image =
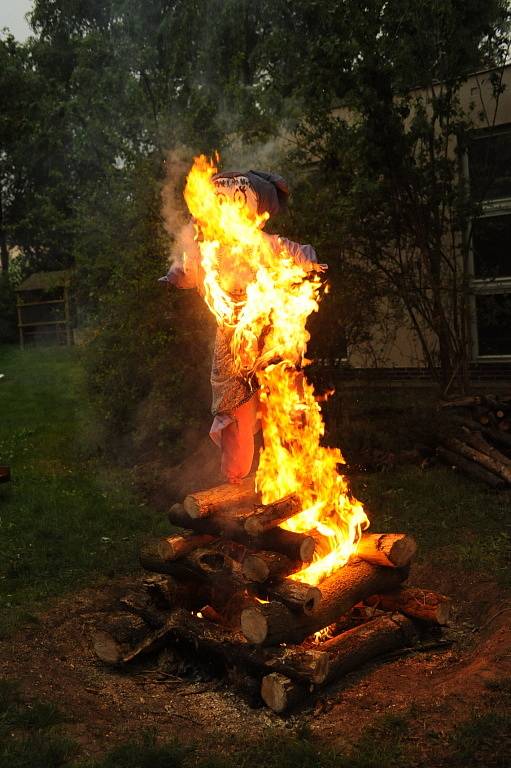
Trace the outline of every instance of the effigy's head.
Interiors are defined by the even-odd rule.
[[[253,170],[247,172],[231,171],[216,173],[211,179],[215,187],[217,197],[219,204],[229,201],[244,209],[255,219],[266,214],[271,218],[286,208],[289,191],[287,184],[283,178],[276,174]],[[259,221],[262,228],[266,222],[267,217]]]

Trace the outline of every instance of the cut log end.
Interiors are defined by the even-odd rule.
[[[121,644],[106,631],[99,630],[95,632],[92,641],[93,649],[97,657],[104,663],[111,666],[118,666],[122,663],[123,655],[123,650]]]
[[[251,642],[257,644],[262,644],[266,639],[268,631],[268,625],[266,617],[257,607],[251,606],[242,610],[240,619],[241,627],[244,636]]]
[[[232,511],[241,506],[258,503],[254,485],[254,476],[250,475],[242,480],[240,484],[226,484],[188,495],[185,499],[183,504],[185,512],[193,519],[208,517],[216,513]]]
[[[358,557],[369,562],[379,565],[399,568],[408,566],[416,554],[417,546],[413,537],[405,534],[387,534],[373,533],[363,535],[358,543],[357,552]]]
[[[284,675],[279,673],[272,673],[263,678],[261,686],[261,696],[265,704],[276,713],[282,713],[292,708],[302,700],[304,696],[304,686],[292,681]]]
[[[254,553],[248,553],[243,560],[242,569],[243,574],[247,580],[261,583],[286,576],[302,568],[302,561],[292,561],[281,553],[269,551],[261,551]]]

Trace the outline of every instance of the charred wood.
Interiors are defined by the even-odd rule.
[[[102,627],[96,630],[93,636],[93,649],[100,660],[109,665],[116,666],[123,664],[138,656],[162,648],[165,641],[165,625],[161,628],[157,629],[150,627],[141,617],[126,613],[111,616]]]
[[[193,649],[196,654],[219,658],[229,666],[242,665],[261,674],[277,671],[284,673],[294,679],[321,683],[328,677],[330,656],[323,650],[286,647],[267,649],[249,645],[241,634],[183,610],[175,610],[160,629],[151,629],[139,618],[125,614],[128,620],[114,626],[111,622],[94,635],[94,648],[100,659],[109,664],[117,665],[129,662],[139,655],[156,649],[170,642],[184,643]]]

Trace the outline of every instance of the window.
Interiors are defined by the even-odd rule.
[[[474,276],[479,278],[494,279],[505,277],[511,277],[511,211],[508,215],[486,216],[476,219],[473,223],[473,238]]]
[[[476,295],[476,307],[478,351],[480,357],[511,356],[511,293],[501,294]]]
[[[492,131],[474,135],[469,148],[469,162],[471,190],[476,200],[493,199],[505,197],[511,197],[511,125],[494,129]]]
[[[492,130],[474,134],[468,154],[470,184],[474,198],[482,204],[482,215],[472,221],[472,272],[474,357],[481,360],[511,359],[511,126],[507,125]]]

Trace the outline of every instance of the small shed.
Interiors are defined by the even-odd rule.
[[[46,341],[69,345],[73,345],[73,326],[70,289],[72,270],[60,270],[49,272],[39,272],[33,274],[20,284],[16,290],[18,323],[20,346],[24,349],[25,343],[31,341],[35,342]]]

